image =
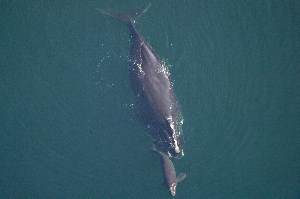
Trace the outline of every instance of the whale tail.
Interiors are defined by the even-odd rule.
[[[130,23],[135,23],[135,20],[140,16],[147,12],[147,10],[151,7],[151,3],[149,3],[146,7],[142,9],[138,9],[132,10],[128,12],[124,13],[120,13],[109,10],[99,9],[101,8],[97,8],[95,9],[101,13],[101,14],[110,16],[117,19],[121,21],[129,24]]]

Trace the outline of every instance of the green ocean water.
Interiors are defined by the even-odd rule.
[[[133,199],[172,198],[162,184],[163,180],[158,156],[150,151],[151,141],[135,114],[134,98],[129,83],[127,61],[129,42],[127,26],[118,21],[96,12],[96,7],[122,10],[145,7],[150,1],[0,1],[0,180],[0,198],[46,198]],[[236,1],[175,1],[151,1],[152,7],[137,22],[137,28],[156,51],[169,65],[177,97],[181,105],[184,118],[185,155],[182,159],[174,161],[177,172],[187,172],[188,178],[178,186],[176,198],[243,199],[300,199],[300,10],[300,1]]]

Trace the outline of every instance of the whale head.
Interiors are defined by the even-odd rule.
[[[176,183],[172,183],[169,188],[170,194],[173,196],[177,195],[176,194],[176,188],[177,184]]]
[[[167,126],[164,130],[166,136],[168,141],[168,145],[167,153],[169,154],[169,158],[170,157],[180,158],[184,156],[183,147],[183,140],[182,127],[181,127],[183,122],[178,122],[171,117],[167,119],[166,126]]]

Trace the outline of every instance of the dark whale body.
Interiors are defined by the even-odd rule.
[[[126,23],[129,29],[131,42],[130,42],[129,65],[130,79],[137,101],[140,118],[149,131],[158,150],[162,151],[172,157],[180,158],[184,155],[183,150],[183,140],[182,129],[183,119],[175,96],[170,78],[170,74],[165,64],[155,52],[150,45],[136,29],[134,25],[135,21],[135,17],[139,16],[147,10],[147,9],[136,11],[130,14],[113,13],[99,9],[100,13],[112,16]]]

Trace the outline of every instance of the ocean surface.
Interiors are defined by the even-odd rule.
[[[129,46],[129,37],[126,25],[110,17],[101,15],[94,8],[108,8],[119,11],[145,7],[151,1],[152,7],[137,20],[136,27],[168,65],[171,72],[175,91],[181,106],[184,119],[185,157],[174,161],[177,172],[187,172],[187,179],[178,185],[176,198],[197,199],[300,199],[300,11],[300,1],[293,0],[279,1],[268,0],[240,1],[236,0],[218,1],[188,0],[142,1],[132,0],[82,1],[76,0],[57,1],[4,1],[0,2],[0,198],[7,199],[66,199],[154,199],[172,198],[163,184],[163,178],[158,155],[151,151],[151,140],[136,116],[133,93],[129,84],[127,63]]]

